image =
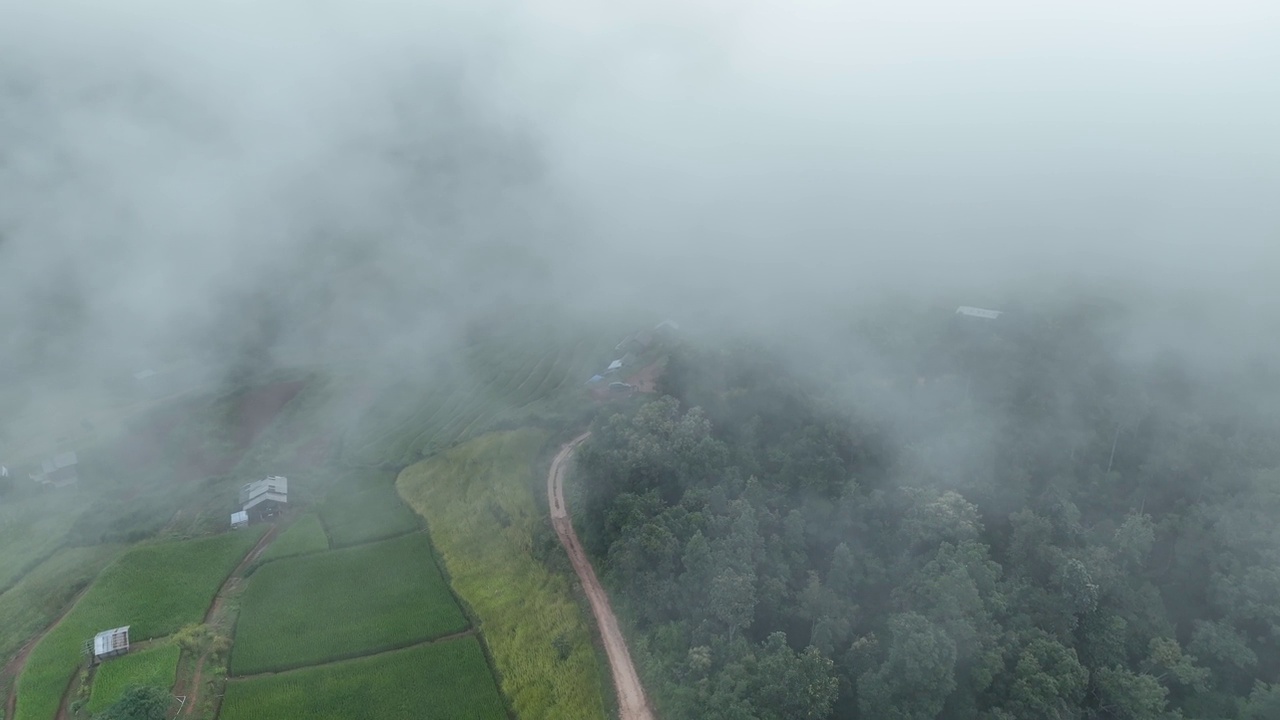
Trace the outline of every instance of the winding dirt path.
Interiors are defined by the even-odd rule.
[[[205,614],[203,621],[206,626],[216,621],[224,606],[229,595],[239,587],[243,580],[243,574],[247,567],[260,556],[277,535],[280,529],[280,524],[273,524],[230,574],[219,589]],[[201,698],[201,693],[204,688],[204,674],[206,655],[201,654],[191,675],[185,677],[180,673],[171,692],[176,697],[184,697],[178,713],[175,717],[191,717],[195,714]]]
[[[553,460],[548,476],[548,498],[552,522],[585,591],[598,624],[599,632],[605,648],[617,694],[620,720],[656,720],[649,706],[626,644],[606,595],[574,531],[563,496],[563,477],[574,450],[591,435],[588,431],[565,444]]]

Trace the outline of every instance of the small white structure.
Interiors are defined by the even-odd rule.
[[[610,372],[622,368],[623,364],[622,359],[617,359],[612,362],[607,368]]]
[[[93,662],[97,662],[126,654],[129,650],[129,625],[97,633],[93,640]]]
[[[961,306],[956,309],[956,314],[987,319],[997,319],[1004,311],[999,311],[980,308],[967,306]]]
[[[242,510],[231,514],[230,524],[232,529],[240,529],[247,526],[249,521],[248,514],[247,512]]]
[[[34,481],[50,487],[61,488],[78,483],[78,458],[75,451],[58,455],[42,462],[42,471],[29,477]]]
[[[280,476],[270,476],[265,479],[247,483],[240,489],[239,498],[243,511],[261,517],[271,517],[278,513],[281,506],[287,504],[288,483],[287,478]]]

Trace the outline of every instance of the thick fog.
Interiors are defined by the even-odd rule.
[[[1272,310],[1280,236],[1280,6],[1267,2],[834,2],[464,2],[245,0],[177,4],[150,0],[0,0],[0,323],[11,368],[85,374],[98,367],[137,367],[161,349],[219,352],[264,342],[284,359],[409,356],[448,341],[471,314],[542,301],[577,314],[626,308],[793,325],[817,307],[851,305],[885,293],[974,304],[1015,302],[1026,290],[1079,287],[1146,298],[1158,316],[1173,303],[1200,302],[1206,324],[1246,338]]]

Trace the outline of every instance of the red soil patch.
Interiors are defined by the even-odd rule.
[[[299,467],[310,468],[318,467],[324,463],[328,456],[331,444],[331,438],[324,436],[317,436],[295,450],[294,461]]]
[[[304,387],[305,381],[293,381],[273,384],[248,391],[242,398],[234,414],[236,429],[235,440],[241,454],[261,434],[277,415]]]
[[[224,437],[228,441],[219,445],[215,438],[203,437],[173,438],[175,430],[187,417],[209,412],[210,402],[203,398],[184,401],[154,413],[143,423],[134,429],[121,446],[119,457],[127,470],[144,471],[167,461],[177,473],[191,477],[205,477],[227,473],[238,463],[247,449],[270,424],[285,405],[293,399],[306,383],[302,381],[276,383],[245,391],[236,400],[225,420],[232,428]]]
[[[655,393],[657,390],[656,382],[662,368],[660,361],[656,361],[646,366],[627,379],[626,382],[634,386],[637,392],[646,393]]]

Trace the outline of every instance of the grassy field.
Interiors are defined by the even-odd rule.
[[[0,595],[0,662],[7,660],[29,639],[51,623],[81,589],[87,586],[104,567],[121,554],[122,548],[118,546],[95,546],[80,548],[69,548],[61,550],[39,565],[12,588]]]
[[[484,436],[404,470],[397,486],[410,505],[427,518],[432,538],[443,557],[455,589],[478,616],[507,696],[523,720],[597,719],[604,716],[601,688],[602,673],[592,643],[588,620],[573,599],[568,576],[550,573],[531,553],[535,526],[545,522],[529,486],[537,485],[534,464],[547,436],[540,431],[525,430]]]
[[[98,631],[129,624],[133,641],[170,634],[187,624],[200,621],[222,582],[262,535],[263,527],[188,541],[142,545],[124,554],[105,570],[65,618],[36,646],[18,683],[17,720],[48,720],[55,714],[66,685],[83,660],[82,647]]]
[[[132,685],[155,686],[169,688],[173,687],[181,648],[175,643],[170,641],[108,661],[98,667],[94,676],[88,707],[91,713],[100,713],[121,697],[126,688]]]
[[[613,357],[616,331],[596,331],[570,336],[533,323],[508,323],[502,329],[486,333],[464,351],[451,355],[432,367],[430,379],[402,383],[381,392],[347,436],[343,453],[348,462],[363,465],[407,465],[432,453],[497,428],[526,424],[541,413],[555,413],[582,397],[577,392],[591,375],[602,370]]]
[[[51,493],[39,495],[14,502],[6,501],[0,508],[0,590],[9,588],[24,574],[49,557],[63,545],[65,537],[87,504],[82,495],[72,490],[57,494]],[[31,482],[23,477],[14,481]]]
[[[464,630],[469,624],[432,559],[429,538],[421,532],[386,541],[277,561],[264,566],[254,574],[243,599],[230,663],[232,674],[241,675],[292,668],[400,647]]]
[[[320,510],[320,516],[332,547],[339,548],[386,539],[417,530],[419,526],[418,518],[404,503],[395,491],[393,475],[364,480],[358,484],[340,485],[326,500]]]
[[[264,677],[230,681],[219,717],[223,720],[446,720],[507,720],[506,709],[475,637],[465,637],[358,659]]]
[[[327,550],[329,546],[329,541],[317,516],[313,513],[308,513],[297,520],[271,543],[256,562],[260,564],[273,560]]]

